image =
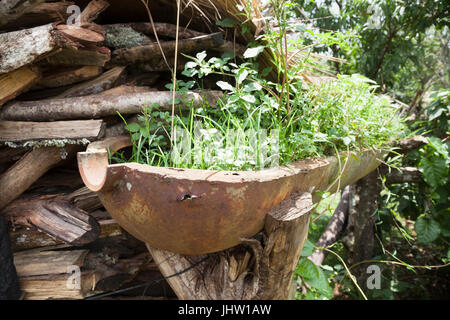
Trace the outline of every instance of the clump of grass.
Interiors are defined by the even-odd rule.
[[[279,85],[263,79],[252,62],[235,65],[227,55],[206,60],[206,53],[202,52],[193,57],[183,73],[186,76],[202,78],[211,74],[222,75],[228,82],[219,80],[216,84],[228,94],[215,106],[206,105],[183,113],[181,109],[173,121],[175,129],[171,140],[171,117],[168,112],[157,111],[157,105],[145,109],[138,122],[127,125],[133,141],[132,157],[128,159],[120,158],[115,160],[136,162],[157,166],[223,170],[256,170],[277,165],[285,165],[302,159],[332,155],[338,150],[361,150],[371,148],[387,148],[391,142],[401,137],[405,129],[395,107],[389,98],[375,94],[376,86],[372,81],[360,75],[340,76],[335,80],[306,88],[301,80],[291,81],[289,95],[279,93],[286,90]],[[195,85],[195,81],[178,81],[178,91],[186,91]]]

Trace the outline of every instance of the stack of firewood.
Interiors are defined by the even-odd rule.
[[[106,0],[93,0],[81,9],[81,14],[74,19],[68,8],[78,2],[34,0],[7,0],[0,2],[0,215],[10,224],[10,235],[16,268],[25,299],[80,298],[96,293],[112,290],[160,276],[144,245],[122,230],[104,209],[96,195],[83,187],[76,165],[75,156],[78,151],[83,151],[88,143],[106,137],[125,133],[123,123],[116,113],[131,117],[140,112],[143,106],[157,103],[162,109],[171,107],[172,94],[163,87],[171,78],[177,30],[176,25],[156,22],[101,24],[101,15],[111,5]],[[207,34],[184,28],[178,29],[178,49],[180,53],[193,54],[205,50],[242,52],[242,46],[225,40],[222,33]],[[76,275],[75,267],[79,267],[81,274],[80,286],[68,286],[69,277]],[[215,98],[220,92],[209,91],[194,94],[201,100],[205,96]],[[167,285],[153,289],[156,296],[167,296]],[[187,60],[179,54],[177,69],[182,70]]]

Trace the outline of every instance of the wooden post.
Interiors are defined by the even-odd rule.
[[[313,207],[312,198],[310,192],[290,195],[279,205],[267,214],[264,231],[251,239],[242,239],[240,245],[221,252],[205,255],[188,256],[176,254],[147,246],[153,258],[179,299],[230,299],[234,300],[247,299],[257,300],[270,299],[289,299],[293,283],[293,273],[307,237],[310,213]]]

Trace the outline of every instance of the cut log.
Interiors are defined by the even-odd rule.
[[[65,147],[65,154],[61,148],[53,147],[45,147],[36,149],[27,153],[9,169],[0,176],[0,199],[0,211],[4,208],[11,202],[18,197],[25,191],[38,179],[42,176],[51,168],[55,166],[65,158],[73,156],[78,149],[78,146],[70,145]]]
[[[97,66],[84,66],[73,69],[65,69],[46,75],[44,75],[32,89],[53,88],[66,86],[85,81],[89,80],[102,74],[102,68]]]
[[[74,5],[74,2],[53,2],[49,3],[39,3],[35,5],[30,7],[26,10],[23,13],[19,18],[2,25],[0,29],[7,30],[27,28],[38,26],[46,24],[53,22],[61,21],[65,21],[69,15],[67,12],[67,8],[72,5]],[[0,26],[2,23],[0,21]]]
[[[79,96],[83,96],[96,94],[112,88],[125,69],[125,66],[119,66],[107,71],[101,75],[87,82],[82,83],[75,86],[65,91],[57,96],[59,98],[67,98]]]
[[[263,239],[242,239],[242,244],[222,252],[207,255],[193,256],[186,256],[175,254],[148,246],[153,258],[179,299],[231,299],[235,300],[248,299],[264,299],[268,300],[292,298],[290,294],[293,283],[293,273],[298,261],[302,249],[307,237],[310,213],[313,207],[311,194],[304,193],[290,196],[268,214],[265,225]],[[192,269],[181,274],[177,274],[188,268]],[[169,277],[176,274],[177,277]]]
[[[161,49],[166,56],[173,56],[175,52],[175,41],[169,41],[165,42],[161,42],[161,47],[157,42],[149,45],[118,49],[113,51],[111,61],[118,64],[126,64],[140,62],[145,62],[155,58],[161,58],[162,56]],[[180,40],[178,43],[178,53],[184,53],[198,52],[200,51],[219,47],[224,44],[223,34],[219,32],[214,34],[201,36],[193,38]]]
[[[164,110],[171,110],[172,92],[168,91],[151,91],[151,92],[127,94],[110,94],[106,100],[104,95],[100,94],[81,97],[58,99],[50,99],[35,101],[20,101],[4,106],[0,113],[0,118],[7,120],[24,121],[46,121],[76,119],[89,119],[115,115],[119,112],[123,115],[130,114],[140,113],[143,107],[157,104],[159,109]],[[221,91],[204,91],[199,93],[197,92],[177,93],[176,97],[186,105],[194,107],[200,106],[207,101],[210,106],[214,106],[219,98],[224,95]]]
[[[62,49],[61,51],[43,60],[41,64],[45,66],[95,66],[104,67],[106,63],[110,60],[110,52],[108,48],[102,47],[91,47],[85,46],[81,49],[79,49],[72,47]]]
[[[102,138],[104,134],[106,126],[102,120],[61,121],[53,122],[26,122],[6,121],[0,120],[0,142],[19,142],[35,140],[68,139],[76,140],[85,138],[92,141]]]
[[[46,233],[28,228],[16,226],[13,231],[12,229],[9,234],[11,241],[11,248],[13,252],[16,252],[38,248],[59,245],[63,244],[63,242],[51,236]]]
[[[88,215],[85,211],[77,208],[68,201],[64,200],[59,197],[51,196],[41,196],[33,198],[17,199],[3,209],[2,213],[6,218],[10,219],[13,224],[17,224],[37,229],[46,233],[59,240],[72,245],[83,245],[92,242],[97,239],[100,233],[100,227],[96,220]]]
[[[69,267],[74,266],[82,267],[83,266],[85,258],[88,253],[88,250],[50,250],[42,248],[19,252],[14,254],[14,262],[19,277],[35,276],[40,275],[49,275],[67,273]]]
[[[108,8],[110,4],[107,1],[103,0],[92,0],[81,13],[80,18],[80,20],[82,24],[86,23],[90,23],[94,21],[99,15],[102,12]]]
[[[35,68],[23,67],[19,69],[6,74],[0,75],[0,107],[6,102],[13,99],[21,93],[25,91],[38,81],[40,77],[39,69]]]
[[[97,32],[87,29],[79,27],[70,26],[64,25],[58,25],[56,28],[63,34],[69,38],[73,40],[78,41],[85,43],[96,44],[100,42],[104,41],[104,39],[103,35]]]
[[[70,273],[51,275],[44,275],[24,277],[20,277],[19,281],[21,289],[25,292],[24,300],[47,300],[70,299],[82,299],[86,297],[88,293],[94,289],[100,273],[96,271],[81,271],[80,276],[79,286],[74,283],[74,279]],[[73,288],[68,288],[68,283],[72,282]]]

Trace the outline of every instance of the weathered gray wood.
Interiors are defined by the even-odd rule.
[[[119,112],[122,114],[131,114],[140,113],[143,107],[157,104],[159,109],[166,110],[171,110],[172,92],[168,91],[149,91],[151,92],[126,94],[114,94],[108,95],[108,99],[102,94],[71,98],[57,99],[50,99],[35,101],[20,101],[4,106],[0,114],[0,118],[7,120],[24,121],[45,121],[75,119],[89,119],[115,115]],[[180,99],[185,105],[194,107],[201,106],[206,100],[211,106],[215,105],[218,99],[224,95],[221,91],[203,91],[197,92],[177,93],[176,98]]]
[[[6,121],[0,120],[0,142],[17,142],[34,140],[57,139],[80,139],[85,138],[89,140],[96,140],[102,137],[106,126],[102,120],[61,121],[55,122],[26,122]]]
[[[10,72],[31,63],[42,56],[51,52],[58,48],[62,47],[68,42],[56,30],[52,24],[48,24],[46,25],[33,28],[0,34],[0,74]]]
[[[46,233],[68,244],[75,245],[83,245],[95,241],[98,237],[100,233],[100,227],[97,221],[91,217],[84,211],[76,207],[67,200],[61,197],[55,196],[42,196],[34,198],[23,198],[15,200],[2,210],[2,214],[13,223],[37,229]]]

